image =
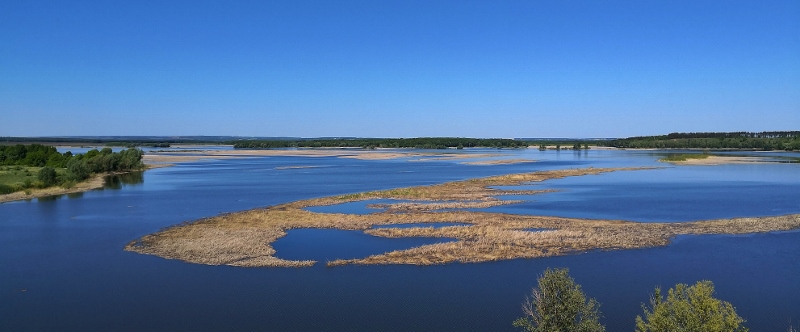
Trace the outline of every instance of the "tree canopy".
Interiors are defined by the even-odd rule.
[[[19,144],[8,146],[0,146],[0,165],[19,167],[43,167],[37,172],[36,183],[28,181],[21,185],[13,185],[5,184],[3,194],[32,187],[46,187],[72,181],[81,181],[95,173],[116,172],[125,172],[144,168],[142,161],[143,153],[140,149],[131,148],[114,153],[112,149],[106,148],[101,150],[93,149],[84,154],[59,153],[55,147],[38,144],[23,145]],[[62,169],[61,175],[55,170]]]
[[[599,303],[594,299],[587,300],[581,288],[568,273],[568,269],[557,269],[553,270],[548,268],[538,279],[538,287],[533,289],[531,297],[527,299],[523,307],[524,316],[514,321],[514,326],[522,328],[526,331],[535,332],[597,332],[606,330],[599,322]]]
[[[660,288],[656,288],[655,293],[651,299],[649,309],[643,305],[645,317],[637,316],[636,321],[636,332],[663,332],[674,331],[697,332],[719,332],[748,331],[748,329],[742,326],[744,319],[737,315],[734,308],[730,303],[714,298],[714,287],[712,281],[700,281],[691,287],[684,284],[677,284],[674,289],[669,289],[666,300],[662,296]]]

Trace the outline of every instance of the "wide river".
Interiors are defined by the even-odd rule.
[[[674,166],[656,161],[665,151],[590,151],[482,150],[453,151],[453,153],[504,153],[508,159],[529,158],[539,162],[507,165],[464,165],[461,160],[364,160],[330,157],[255,157],[193,162],[110,179],[107,188],[69,196],[0,204],[0,331],[207,331],[230,330],[297,331],[515,331],[510,322],[523,314],[519,308],[545,268],[566,267],[588,295],[597,299],[608,331],[633,331],[634,321],[656,286],[666,287],[708,279],[715,283],[718,298],[731,302],[752,331],[786,331],[790,324],[800,323],[800,231],[747,235],[681,236],[669,246],[639,250],[601,251],[554,258],[433,266],[358,266],[324,267],[326,260],[358,257],[419,245],[429,239],[382,239],[351,231],[326,230],[320,231],[294,230],[274,244],[279,258],[321,260],[311,268],[243,268],[199,265],[122,251],[127,242],[171,225],[220,214],[321,196],[439,183],[485,176],[541,170],[589,167],[666,166],[656,170],[620,172],[548,181],[527,188],[560,190],[553,193],[524,197],[530,202],[487,209],[496,212],[590,218],[677,222],[708,219],[800,213],[800,163]],[[353,213],[370,212],[363,206],[329,207]],[[749,153],[755,155],[800,157],[799,153]],[[311,168],[282,168],[286,166],[315,166]]]

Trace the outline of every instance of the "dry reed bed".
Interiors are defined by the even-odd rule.
[[[404,264],[427,265],[457,262],[470,263],[525,258],[556,256],[588,251],[639,248],[667,245],[673,237],[683,234],[738,234],[800,229],[800,215],[752,218],[742,218],[681,223],[642,223],[614,220],[595,220],[463,211],[429,211],[462,207],[489,206],[502,203],[493,196],[501,195],[542,192],[491,189],[495,186],[509,186],[571,176],[589,175],[622,170],[639,170],[648,168],[625,168],[609,169],[587,168],[506,175],[439,184],[319,198],[217,216],[174,226],[131,242],[124,248],[130,251],[201,264],[243,266],[298,267],[314,265],[315,261],[294,261],[277,258],[271,243],[286,235],[287,230],[299,228],[331,228],[349,230],[361,230],[370,235],[384,237],[428,237],[451,238],[456,241],[428,245],[361,258],[328,262],[329,266],[349,264]],[[389,211],[364,215],[309,212],[306,207],[338,204],[371,199],[400,199],[420,202],[390,204]],[[370,228],[375,225],[440,222],[464,223],[470,226],[394,228]],[[529,231],[534,228],[547,230]]]

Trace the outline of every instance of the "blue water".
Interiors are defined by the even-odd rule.
[[[382,238],[369,235],[361,231],[330,229],[295,229],[288,231],[286,236],[277,240],[272,247],[276,250],[276,257],[292,260],[313,260],[324,263],[338,259],[346,259],[361,258],[391,251],[411,248],[428,244],[447,242],[453,241],[453,239],[434,238]]]
[[[427,184],[485,176],[545,169],[657,165],[658,151],[572,151],[499,150],[517,157],[536,159],[537,163],[514,165],[470,166],[454,161],[407,162],[400,160],[374,161],[334,158],[271,157],[206,161],[147,171],[142,177],[113,182],[105,189],[57,198],[0,204],[0,331],[135,331],[145,330],[178,331],[255,330],[289,331],[326,330],[355,331],[514,331],[510,321],[521,315],[520,305],[546,267],[566,267],[588,295],[598,299],[608,331],[629,331],[655,286],[665,287],[707,279],[714,281],[718,297],[733,303],[752,331],[784,331],[791,322],[800,322],[800,231],[751,235],[682,236],[668,247],[602,252],[542,259],[423,267],[411,266],[347,266],[328,268],[323,265],[294,269],[242,268],[197,265],[122,251],[127,242],[171,225],[214,215],[316,197]],[[622,172],[549,181],[534,187],[557,189],[561,192],[530,196],[536,200],[513,208],[536,214],[630,218],[645,221],[677,221],[727,217],[731,215],[799,213],[800,164],[745,165],[669,167],[652,171]],[[353,256],[419,244],[401,239],[383,239],[344,230],[322,235],[306,234],[307,246],[280,247],[283,240],[302,244],[303,230],[295,230],[275,244],[280,257],[327,260],[349,250]],[[326,165],[319,168],[276,170],[275,166]]]
[[[620,219],[645,222],[676,222],[723,218],[780,215],[800,212],[800,164],[767,164],[747,165],[699,166],[695,167],[681,166],[663,169],[628,172],[617,172],[598,175],[551,180],[537,185],[513,187],[509,186],[501,189],[554,189],[558,192],[524,196],[510,195],[501,198],[515,200],[527,200],[525,203],[488,208],[483,211],[519,214],[544,215],[598,219]]]

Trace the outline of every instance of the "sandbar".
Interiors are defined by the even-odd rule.
[[[680,161],[664,161],[677,165],[708,165],[739,164],[768,163],[779,163],[780,161],[767,157],[758,157],[736,156],[726,156],[710,155],[704,158],[691,158]]]

